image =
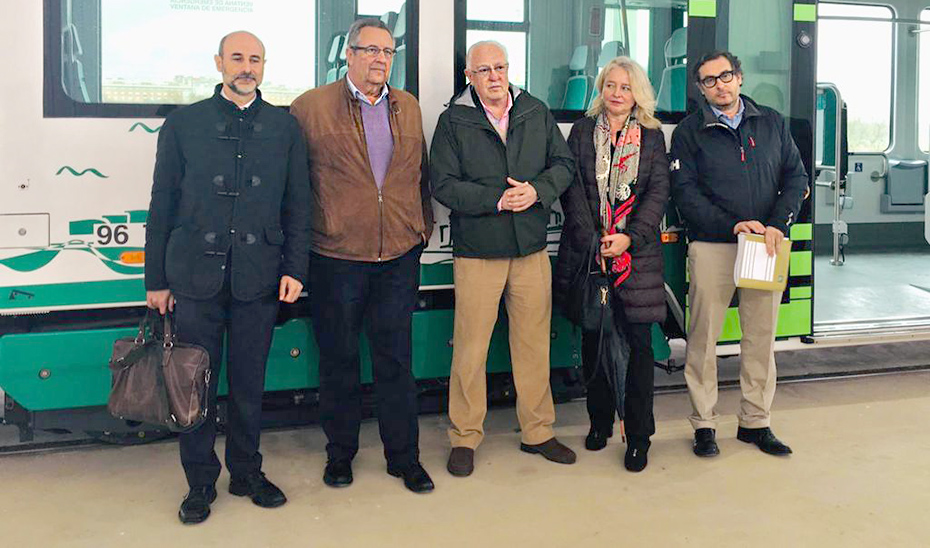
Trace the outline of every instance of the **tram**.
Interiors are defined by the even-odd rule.
[[[211,58],[221,35],[244,28],[261,37],[269,52],[262,97],[283,108],[305,90],[345,76],[345,33],[355,18],[378,17],[393,31],[397,51],[389,83],[419,97],[427,142],[447,101],[464,83],[465,52],[470,43],[493,38],[508,47],[511,81],[549,104],[565,134],[591,103],[597,71],[616,55],[629,55],[646,69],[658,98],[658,116],[669,139],[676,123],[697,106],[701,94],[688,77],[688,61],[714,49],[730,49],[743,60],[745,94],[785,115],[810,177],[810,194],[789,234],[792,244],[788,286],[780,306],[777,337],[810,340],[825,337],[930,331],[930,239],[928,232],[928,161],[930,157],[930,0],[844,1],[791,0],[12,0],[5,3],[0,38],[4,51],[13,52],[0,110],[0,396],[2,421],[19,427],[21,441],[29,441],[36,430],[80,432],[121,444],[160,436],[151,426],[116,420],[104,411],[110,383],[107,363],[113,340],[131,333],[144,311],[144,233],[158,132],[168,111],[209,96],[218,79]],[[435,203],[436,227],[422,260],[420,290],[414,320],[414,371],[424,395],[442,393],[449,373],[454,308],[448,211]],[[316,350],[305,297],[281,309],[268,364],[266,390],[269,407],[280,404],[306,419],[317,394]],[[653,327],[657,359],[668,367],[669,339],[683,337],[688,312],[685,233],[671,204],[663,226],[669,321]],[[579,392],[580,334],[556,312],[552,324],[552,368],[556,394]],[[488,363],[495,398],[512,398],[506,313],[502,310],[490,347]],[[720,345],[740,341],[739,317],[735,304],[728,313]],[[562,217],[555,207],[549,223],[550,254],[555,258]],[[363,379],[371,380],[367,349],[363,348]]]

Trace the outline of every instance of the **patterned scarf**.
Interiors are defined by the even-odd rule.
[[[601,113],[597,118],[594,129],[594,140],[596,159],[595,168],[599,199],[599,211],[604,232],[608,235],[617,233],[625,229],[627,222],[627,217],[632,210],[635,199],[632,190],[637,181],[642,133],[640,125],[632,113],[628,118],[618,138],[612,158],[610,124],[606,113]],[[631,254],[626,251],[619,256],[608,260],[608,274],[616,288],[627,279],[631,271]]]

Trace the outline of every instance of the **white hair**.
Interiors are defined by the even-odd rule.
[[[498,48],[504,55],[506,61],[508,61],[508,53],[506,47],[500,42],[493,40],[484,40],[472,44],[468,49],[466,55],[466,68],[471,69],[472,67],[472,59],[474,50],[483,46],[492,46]]]

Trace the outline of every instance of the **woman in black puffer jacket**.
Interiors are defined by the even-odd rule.
[[[628,445],[624,460],[627,470],[640,471],[646,467],[650,436],[655,432],[653,412],[654,359],[651,341],[652,323],[664,321],[666,313],[662,254],[659,230],[669,193],[669,169],[664,136],[654,115],[655,99],[653,90],[643,69],[628,57],[618,57],[604,67],[596,80],[597,95],[585,117],[573,125],[568,143],[577,160],[577,174],[571,186],[561,197],[564,220],[558,260],[553,279],[557,305],[568,296],[573,275],[585,260],[592,238],[600,234],[601,243],[594,269],[603,257],[614,292],[617,314],[615,320],[630,344],[631,353],[627,373],[624,413]],[[602,450],[613,431],[615,404],[604,370],[597,367],[597,333],[584,333],[582,361],[588,382],[587,406],[592,425],[584,446],[590,450]]]

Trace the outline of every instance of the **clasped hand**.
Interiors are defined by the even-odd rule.
[[[618,234],[604,235],[601,239],[600,253],[603,257],[610,258],[619,256],[629,248],[631,244],[631,238],[626,234]]]
[[[515,212],[521,212],[530,208],[538,199],[538,195],[532,184],[528,182],[521,182],[509,177],[506,180],[512,186],[503,193],[500,202],[502,211],[507,210]]]

